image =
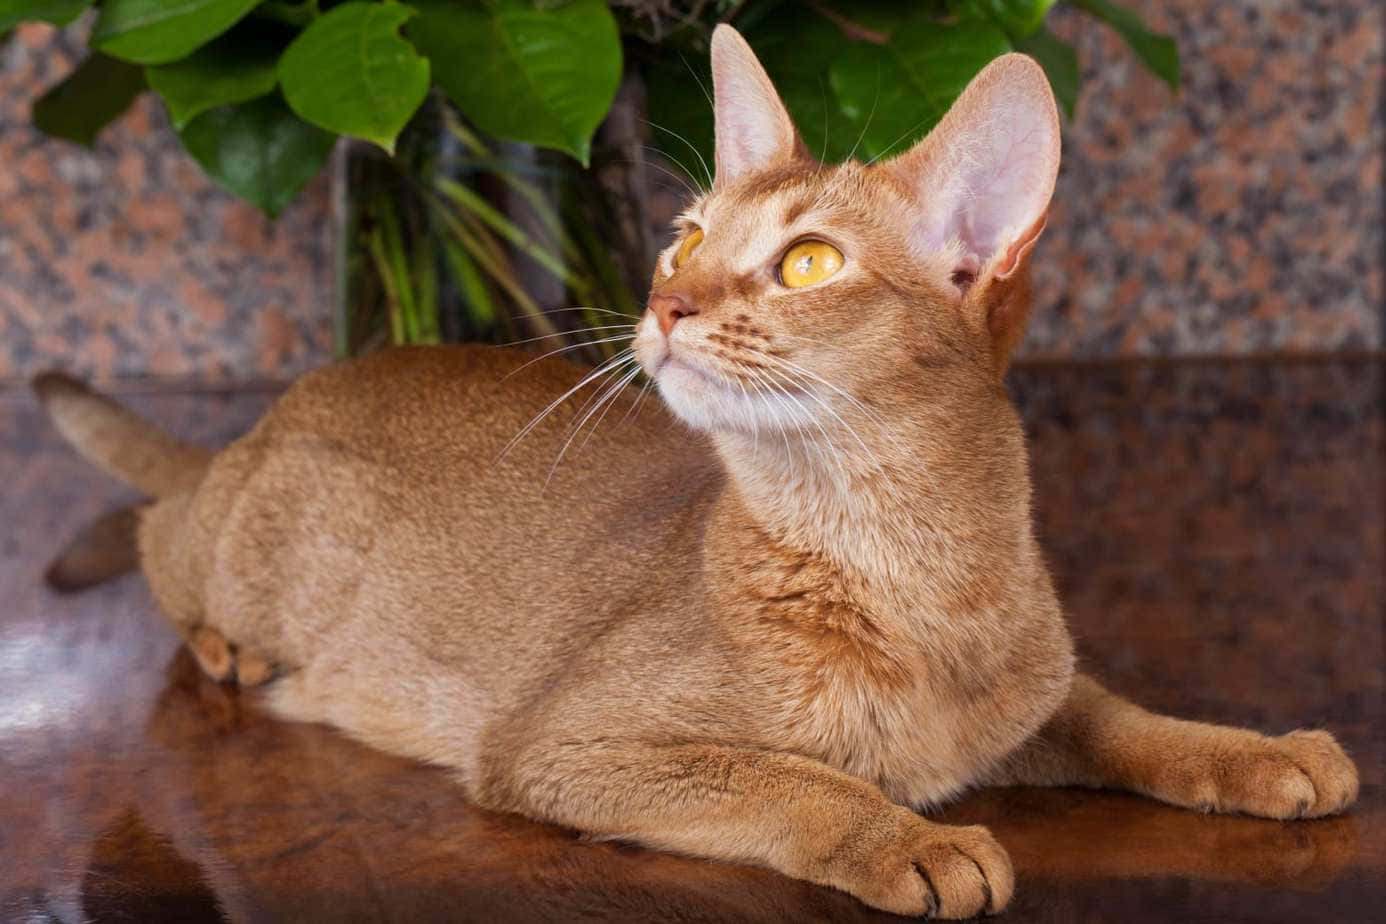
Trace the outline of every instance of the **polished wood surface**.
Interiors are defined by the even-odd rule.
[[[990,825],[1018,867],[1018,896],[1003,921],[1367,921],[1386,915],[1386,642],[1383,363],[1359,361],[1028,367],[1010,377],[1033,441],[1037,520],[1087,668],[1114,688],[1156,709],[1277,731],[1318,724],[1332,729],[1359,762],[1365,788],[1359,805],[1343,818],[1291,823],[1188,813],[1119,793],[1014,788],[976,793],[938,813],[943,820]],[[278,723],[257,711],[252,697],[207,681],[155,614],[143,581],[134,575],[80,594],[57,595],[39,582],[46,560],[85,524],[131,497],[63,448],[25,392],[0,393],[0,921],[887,921],[846,896],[759,870],[697,861],[610,843],[470,807],[444,772],[368,750],[325,728]],[[266,392],[131,395],[132,404],[183,434],[217,442],[244,430],[273,397]]]

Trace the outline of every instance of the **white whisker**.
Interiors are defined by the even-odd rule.
[[[603,308],[587,306],[570,307],[551,309],[541,311],[542,314],[554,314],[566,312],[593,312],[617,316],[623,318],[629,318],[634,321],[636,319],[632,316],[621,312]]]
[[[758,457],[758,436],[760,428],[757,424],[754,413],[750,411],[751,401],[750,396],[745,387],[744,383],[739,377],[735,380],[746,401],[747,409],[745,415],[749,421],[749,425],[753,438],[753,461]]]
[[[504,343],[496,344],[501,347],[511,347],[561,337],[566,337],[607,330],[633,330],[636,324],[623,324],[621,325],[602,325],[558,332]],[[593,341],[584,341],[585,344]]]
[[[605,406],[609,408],[610,403],[623,388],[639,374],[639,367],[627,373],[612,370],[613,380],[606,383],[595,403],[573,426],[555,458],[545,480],[544,487],[548,486],[558,466],[569,447],[588,420]]]
[[[870,125],[874,119],[874,114],[878,106],[880,94],[880,72],[878,64],[877,71],[877,82],[875,98],[873,100],[873,104],[867,119],[853,147],[845,159],[845,161],[851,161],[855,156],[855,154],[869,129]]]
[[[566,346],[543,354],[525,363],[503,376],[500,381],[504,381],[543,359],[566,352],[588,346],[634,339],[636,335],[631,333],[592,340]]]
[[[712,174],[700,151],[686,138],[677,132],[649,120],[644,120],[650,126],[668,134],[685,144],[694,154],[701,165],[710,189],[713,182]]]
[[[611,371],[618,366],[633,359],[633,349],[627,348],[600,365],[581,379],[578,383],[548,405],[518,432],[503,449],[497,458],[499,462],[509,451],[544,419],[571,396],[591,382]]]
[[[877,468],[883,467],[872,449],[853,427],[828,403],[811,388],[805,384],[810,375],[830,387],[836,387],[802,367],[781,358],[766,355],[769,360],[779,363],[783,373],[793,383],[800,386],[804,392],[837,420],[858,443]],[[805,381],[795,382],[793,375]]]
[[[654,168],[677,182],[685,193],[691,198],[695,199],[705,194],[704,190],[695,185],[696,179],[690,174],[682,175],[671,170],[662,164],[651,160],[643,160],[638,162],[628,159],[623,159],[618,162],[633,165],[637,164]]]
[[[810,379],[828,388],[845,399],[850,404],[859,410],[873,422],[888,430],[888,423],[879,413],[868,407],[847,391],[808,369],[783,357],[771,356],[767,354],[763,354],[772,361],[779,363],[786,368]]]
[[[758,393],[773,401],[782,408],[784,407],[782,399],[777,395],[767,390],[763,384],[769,380],[757,370],[748,367],[746,371],[753,377],[753,383],[756,387]],[[792,465],[794,455],[792,450],[788,432],[781,414],[772,418],[780,431],[784,442],[787,457]]]
[[[614,405],[619,398],[621,393],[639,376],[642,370],[638,366],[624,375],[617,383],[606,403],[605,409],[601,411],[588,433],[583,442],[579,447],[579,451],[589,443],[606,415]]]
[[[818,420],[800,400],[779,383],[773,371],[769,369],[757,370],[764,374],[770,383],[774,387],[798,408],[801,414],[809,420],[817,429],[822,436],[827,449],[831,449],[833,454],[833,461],[843,475],[847,475],[846,465],[839,449]],[[821,448],[820,449],[820,458],[824,458]],[[791,382],[791,387],[799,387]],[[810,392],[804,392],[812,396]]]
[[[635,416],[654,384],[653,380],[648,379],[641,388],[639,394],[626,413],[618,423],[618,426]]]

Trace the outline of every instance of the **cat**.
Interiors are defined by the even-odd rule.
[[[1031,525],[1027,454],[1016,414],[1000,383],[1031,304],[1028,263],[1041,233],[1059,165],[1058,114],[1043,70],[1023,55],[992,61],[968,86],[931,134],[897,158],[817,164],[749,46],[720,25],[712,38],[717,173],[711,190],[690,204],[661,256],[632,352],[603,370],[628,376],[637,361],[664,401],[639,404],[614,386],[592,405],[595,376],[554,358],[478,346],[396,349],[326,367],[299,380],[245,438],[216,453],[178,442],[78,383],[55,373],[35,385],[57,427],[86,455],[155,498],[138,516],[139,557],[159,607],[188,641],[206,671],[255,686],[273,713],[290,720],[328,723],[375,747],[450,768],[475,803],[672,852],[767,867],[848,893],[892,913],[967,918],[1011,901],[1015,877],[1004,848],[983,828],[932,823],[917,812],[979,784],[1076,785],[1125,788],[1180,806],[1282,819],[1342,812],[1357,797],[1354,763],[1325,730],[1270,736],[1147,713],[1076,671],[1072,643]],[[587,405],[625,419],[582,440],[569,438]]]

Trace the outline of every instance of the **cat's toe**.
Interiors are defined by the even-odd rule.
[[[273,679],[276,673],[275,665],[264,657],[256,653],[241,649],[236,652],[236,678],[239,685],[243,687],[253,687],[262,685]]]
[[[1330,734],[1320,731],[1296,731],[1280,737],[1256,736],[1250,740],[1239,740],[1233,747],[1212,749],[1204,761],[1205,771],[1196,775],[1192,805],[1223,812],[1237,812],[1281,820],[1328,815],[1342,810],[1356,798],[1358,784],[1357,769]]]
[[[191,631],[187,638],[187,644],[201,668],[212,678],[220,683],[230,679],[235,665],[231,647],[222,634],[209,626],[199,626]]]
[[[1356,766],[1331,734],[1322,730],[1296,730],[1273,740],[1275,746],[1291,760],[1309,780],[1314,790],[1314,796],[1301,814],[1305,817],[1317,817],[1334,814],[1342,811],[1355,802],[1359,788],[1359,778]]]
[[[1009,857],[984,827],[969,827],[950,830],[948,838],[924,846],[915,861],[915,867],[928,884],[935,899],[934,915],[939,918],[954,919],[975,917],[980,914],[1000,911],[1009,903],[1014,886],[1014,875]]]
[[[959,920],[1002,910],[1009,902],[1014,888],[1014,874],[1008,855],[984,827],[957,827],[934,824],[916,816],[900,827],[888,842],[870,850],[870,856],[853,871],[846,888],[871,906],[901,914]]]

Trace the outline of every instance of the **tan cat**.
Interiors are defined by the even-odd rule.
[[[1023,432],[999,382],[1029,309],[1028,254],[1043,225],[1058,166],[1060,129],[1046,77],[1031,59],[1009,54],[985,69],[929,137],[889,163],[822,166],[808,156],[765,73],[736,31],[715,31],[716,185],[680,218],[678,239],[661,260],[633,352],[673,413],[610,391],[609,424],[586,441],[568,437],[595,385],[578,389],[511,446],[528,421],[585,377],[572,365],[487,347],[401,349],[323,369],[297,383],[248,436],[214,455],[177,443],[62,376],[36,383],[59,428],[88,456],[158,499],[139,518],[140,558],[159,604],[215,676],[263,681],[267,705],[284,718],[330,723],[372,745],[451,768],[476,802],[606,836],[709,858],[766,865],[894,912],[962,917],[1006,907],[1014,886],[1009,858],[985,828],[936,825],[915,812],[981,783],[1123,787],[1186,807],[1292,818],[1340,812],[1358,793],[1356,768],[1326,731],[1271,736],[1151,715],[1074,672],[1071,642],[1032,530]]]

